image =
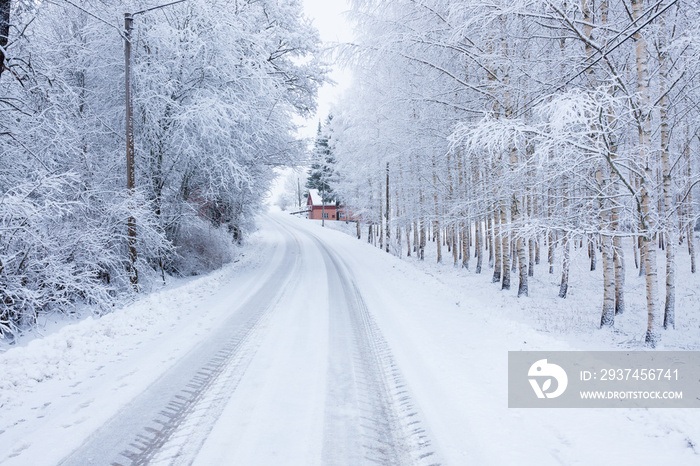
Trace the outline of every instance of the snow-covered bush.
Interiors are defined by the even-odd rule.
[[[143,254],[139,267],[145,270],[147,258],[167,254],[169,247],[164,235],[160,233],[147,206],[138,207],[136,200],[117,196],[107,198],[85,191],[77,175],[67,173],[43,177],[19,185],[3,193],[0,199],[0,297],[0,335],[11,334],[33,324],[42,312],[62,311],[69,312],[78,303],[94,304],[96,313],[106,307],[119,292],[128,286],[129,280],[125,268],[126,246],[125,223],[130,214],[139,220],[139,247]]]
[[[173,272],[184,276],[201,274],[218,268],[234,259],[237,253],[233,237],[225,225],[217,226],[197,216],[189,216],[179,227],[175,235],[176,253],[169,266]]]

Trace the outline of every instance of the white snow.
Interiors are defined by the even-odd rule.
[[[242,259],[206,276],[188,281],[182,286],[147,295],[133,304],[97,319],[91,318],[63,327],[55,333],[9,350],[0,355],[0,444],[11,446],[0,451],[0,464],[55,464],[141,391],[208,334],[227,314],[231,302],[238,302],[256,290],[256,286],[279,262],[279,232],[265,231],[254,235]]]
[[[217,464],[262,465],[309,465],[309,458],[320,458],[322,446],[323,412],[325,398],[328,343],[327,291],[319,285],[318,277],[324,266],[320,255],[307,240],[302,242],[305,263],[286,292],[283,305],[278,308],[267,330],[267,334],[240,384],[234,393],[194,464],[205,466]]]
[[[252,464],[259,465],[320,464],[323,435],[323,411],[326,393],[329,338],[326,304],[330,296],[317,279],[325,268],[320,250],[305,232],[315,235],[343,259],[385,337],[442,460],[452,465],[657,464],[690,465],[699,464],[700,425],[694,410],[598,409],[508,409],[507,404],[507,352],[515,350],[559,350],[636,348],[638,285],[630,272],[629,312],[618,320],[620,330],[602,332],[591,327],[599,306],[587,302],[587,290],[597,285],[597,279],[587,277],[580,256],[571,278],[571,296],[564,301],[550,297],[553,285],[543,263],[537,268],[530,298],[515,299],[515,290],[504,293],[491,283],[487,267],[481,276],[449,266],[399,259],[349,235],[277,212],[262,222],[263,229],[252,238],[240,262],[172,289],[156,292],[99,319],[91,318],[66,326],[49,335],[0,354],[0,444],[7,446],[0,453],[0,464],[56,464],[198,342],[203,341],[233,307],[255,292],[281,261],[283,235],[276,221],[295,232],[301,252],[294,277],[267,321],[255,355],[200,452],[195,464]],[[678,321],[687,324],[664,338],[666,348],[698,349],[697,319],[688,307],[696,295],[697,276],[679,282],[679,304]],[[326,222],[336,228],[354,230],[353,224]]]
[[[590,301],[591,289],[599,284],[597,273],[585,275],[586,257],[578,257],[571,274],[571,295],[565,301],[558,298],[554,287],[543,263],[537,268],[530,298],[516,298],[517,289],[502,293],[498,285],[489,283],[492,270],[485,267],[482,275],[454,268],[449,256],[443,265],[433,265],[429,249],[425,262],[401,260],[353,237],[356,226],[342,222],[325,222],[330,228],[321,229],[319,221],[297,220],[297,224],[322,237],[345,257],[353,270],[362,292],[386,337],[433,434],[439,450],[449,464],[663,464],[692,465],[700,463],[700,424],[693,409],[508,409],[507,404],[507,352],[522,350],[619,350],[622,346],[638,350],[644,334],[644,319],[637,323],[643,311],[643,284],[634,281],[631,251],[628,257],[628,313],[617,321],[623,330],[602,331],[595,328],[595,321],[600,319],[599,303]],[[683,327],[664,335],[664,349],[698,349],[700,338],[697,294],[698,276],[686,276],[677,286],[685,301],[678,305],[679,322],[684,321]],[[681,258],[678,269],[688,265]]]

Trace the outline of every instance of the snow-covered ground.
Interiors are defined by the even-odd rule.
[[[339,222],[326,222],[334,231],[327,236],[337,249],[344,252],[357,271],[367,298],[427,419],[449,464],[672,464],[687,465],[700,464],[700,423],[694,409],[508,409],[507,404],[507,351],[601,350],[640,349],[645,327],[643,283],[628,266],[628,312],[618,319],[615,330],[598,330],[600,303],[591,300],[602,283],[598,274],[588,272],[586,251],[576,250],[570,280],[570,295],[564,301],[557,297],[559,275],[549,277],[544,263],[537,268],[528,298],[516,298],[517,287],[502,293],[499,285],[490,283],[491,269],[485,269],[482,275],[452,267],[450,255],[443,264],[435,264],[430,242],[425,261],[399,259],[353,237],[356,227]],[[678,284],[680,329],[664,334],[661,349],[697,349],[700,344],[697,287],[699,277],[686,273]],[[679,267],[687,266],[680,257]]]
[[[278,247],[279,235],[272,231],[261,231],[254,236],[241,260],[211,274],[144,297],[133,304],[97,319],[90,317],[82,321],[67,325],[41,339],[34,339],[25,345],[12,348],[0,355],[0,446],[0,464],[55,464],[137,395],[147,389],[154,380],[193,347],[224,319],[229,308],[226,303],[249,294],[257,282],[271,271],[273,253]]]
[[[624,314],[616,316],[614,330],[600,329],[603,282],[600,252],[596,271],[591,272],[587,249],[572,246],[569,287],[566,300],[558,297],[561,274],[561,249],[555,249],[554,272],[549,275],[546,248],[541,251],[542,262],[535,266],[534,277],[529,278],[529,297],[517,298],[517,271],[511,273],[511,290],[501,291],[499,283],[491,283],[493,268],[488,268],[485,259],[481,275],[473,272],[477,260],[472,256],[469,270],[453,266],[452,254],[443,245],[443,260],[441,264],[436,263],[436,250],[434,242],[427,242],[424,261],[418,260],[414,254],[406,258],[405,239],[402,248],[402,261],[410,264],[448,286],[454,293],[487,302],[489,315],[495,313],[508,319],[522,322],[544,334],[549,334],[565,340],[577,349],[598,350],[643,349],[647,318],[644,277],[640,277],[636,268],[630,240],[624,241],[626,266],[625,289],[626,310]],[[676,250],[676,329],[663,332],[657,350],[700,350],[700,273],[691,274],[687,247],[684,243]],[[354,223],[326,222],[327,227],[355,237],[357,228]],[[665,252],[659,249],[657,263],[661,270],[665,263]],[[659,272],[659,290],[663,293],[665,289],[664,274]],[[366,243],[366,228],[362,227],[362,242]],[[700,235],[696,233],[696,245],[700,240]],[[319,225],[321,221],[310,221]]]
[[[51,334],[0,354],[0,464],[56,464],[81,446],[98,440],[142,400],[155,405],[160,387],[187,360],[207,350],[236,316],[255,315],[255,319],[231,350],[231,364],[222,364],[214,378],[196,379],[208,387],[149,459],[154,463],[238,464],[251,465],[361,464],[370,460],[386,464],[523,464],[660,464],[689,465],[700,464],[700,425],[695,411],[679,409],[508,409],[507,404],[507,351],[638,348],[644,324],[641,289],[632,267],[628,267],[628,312],[616,320],[616,331],[595,330],[599,306],[588,298],[599,283],[598,274],[585,271],[585,257],[575,258],[569,298],[557,299],[555,281],[541,264],[531,285],[531,298],[515,298],[515,290],[503,293],[492,283],[487,269],[481,276],[444,264],[401,260],[347,234],[283,214],[271,214],[261,220],[261,230],[252,237],[242,260],[214,273],[153,294],[101,318],[68,324]],[[697,277],[679,274],[678,330],[663,335],[664,349],[698,349]],[[125,431],[125,438],[136,438],[140,431]],[[420,427],[411,432],[407,415]]]

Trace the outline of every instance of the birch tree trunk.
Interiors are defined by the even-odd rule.
[[[382,184],[380,181],[379,188],[379,217],[377,226],[378,232],[377,230],[377,235],[379,238],[379,248],[382,249],[384,248],[384,230],[383,226],[384,216],[384,208],[383,195]]]
[[[488,214],[486,217],[486,228],[487,228],[486,232],[487,242],[486,246],[489,252],[488,264],[490,268],[494,266],[494,222],[492,219],[492,215]],[[498,279],[493,281],[500,281],[500,273],[499,271]]]
[[[537,232],[533,240],[534,244],[535,254],[534,264],[539,266],[540,262],[540,234],[541,233]],[[532,211],[533,218],[539,218],[539,206],[537,200],[537,190],[535,187],[535,192],[533,195],[533,200],[532,204],[533,208],[533,213]],[[533,268],[533,272],[532,276],[534,276],[534,266]]]
[[[501,281],[502,264],[501,243],[502,245],[500,223],[501,214],[499,205],[494,212],[493,217],[493,239],[492,246],[494,257],[494,270],[492,282],[496,283]]]
[[[433,223],[433,229],[434,241],[436,241],[436,245],[437,263],[442,263],[442,252],[441,233],[441,229],[439,220],[435,219]],[[436,214],[437,217],[437,211]]]
[[[613,238],[613,256],[615,271],[615,315],[624,313],[625,307],[624,292],[625,276],[624,252],[622,246],[622,239],[617,233]],[[611,212],[612,220],[612,228],[615,233],[619,231],[619,207],[614,207]]]
[[[516,233],[517,236],[514,243],[518,266],[519,274],[519,278],[518,297],[523,296],[528,296],[528,264],[525,247],[526,241],[523,239],[521,234]],[[511,224],[515,226],[521,218],[521,214],[519,204],[519,200],[517,196],[513,194],[511,210]],[[511,152],[511,163],[517,163],[517,156],[514,151]]]
[[[397,195],[395,204],[396,208],[396,241],[397,249],[396,247],[398,257],[402,259],[402,231],[400,219],[402,218],[401,212],[399,210],[399,204],[398,197]],[[410,243],[409,246],[410,248]]]
[[[597,263],[596,262],[597,257],[596,254],[597,241],[594,235],[590,235],[588,239],[588,251],[590,259],[590,271],[595,271]]]
[[[553,230],[548,233],[547,237],[548,247],[548,254],[549,274],[553,274],[554,270],[554,251],[555,241],[554,237],[555,233]]]
[[[436,245],[437,263],[442,263],[442,253],[441,232],[441,228],[439,219],[440,213],[438,196],[437,187],[437,182],[436,165],[435,158],[433,155],[433,188],[434,214],[435,218],[433,222],[433,240],[436,241]]]
[[[502,284],[501,289],[506,290],[510,289],[511,261],[511,251],[510,246],[511,240],[511,236],[509,232],[504,230],[504,226],[507,225],[507,220],[506,201],[502,201],[500,209],[501,248],[502,254],[502,271],[501,282]]]
[[[570,240],[568,231],[562,231],[562,271],[559,294],[559,298],[566,298],[568,288],[570,261]],[[565,215],[568,213],[569,207],[569,185],[568,180],[565,179],[562,186],[562,209]]]
[[[612,232],[612,256],[614,271],[614,282],[615,288],[614,295],[614,315],[624,314],[625,306],[624,290],[625,284],[625,270],[624,253],[622,245],[622,239],[619,234],[620,230],[620,207],[616,198],[619,191],[619,185],[620,181],[618,172],[611,170],[617,157],[617,137],[612,131],[605,135],[608,139],[608,154],[610,166],[606,167],[606,171],[609,176],[611,184],[610,191],[612,195],[610,214],[610,225]],[[609,0],[603,0],[600,5],[601,15],[601,21],[604,27],[608,24]],[[614,124],[613,117],[613,113],[612,109],[608,118],[608,122],[611,126]]]
[[[601,233],[602,259],[603,261],[603,303],[600,327],[610,327],[614,326],[615,310],[615,294],[616,290],[615,283],[614,250],[611,230],[613,224],[608,204],[613,201],[609,200],[608,196],[611,191],[612,175],[610,168],[601,161],[601,166],[596,173],[596,177],[600,193],[599,198],[599,226]],[[595,247],[592,253],[595,254]]]
[[[686,206],[686,223],[685,227],[687,231],[688,251],[690,256],[691,268],[691,273],[696,273],[696,263],[694,243],[693,204],[692,186],[689,186],[685,204]],[[686,163],[686,179],[690,181],[692,176],[690,153],[690,142],[689,139],[684,147],[684,156]],[[690,131],[688,127],[686,127],[686,139],[688,139]]]
[[[569,273],[570,261],[570,250],[569,233],[564,231],[562,238],[562,276],[560,285],[559,298],[566,298],[568,290]]]
[[[661,97],[659,101],[660,134],[662,169],[663,204],[665,236],[667,240],[665,245],[666,259],[666,291],[663,328],[675,328],[675,253],[677,239],[674,214],[671,167],[669,156],[669,128],[668,117],[669,101],[667,93],[668,89],[668,54],[666,49],[665,24],[663,15],[660,21],[660,27],[658,43],[659,79]]]
[[[516,245],[518,253],[519,275],[519,280],[518,297],[525,296],[529,296],[528,283],[528,264],[526,258],[526,250],[525,245],[526,241],[521,237],[519,236],[516,241]]]
[[[427,238],[426,237],[426,221],[424,218],[420,220],[420,239],[419,254],[420,260],[424,260],[424,254],[426,243]]]
[[[415,220],[413,224],[413,252],[415,252],[417,256],[420,256],[418,248],[419,248],[420,240],[419,241],[420,235],[419,220]]]
[[[534,276],[535,246],[533,238],[530,236],[528,240],[526,241],[528,262],[527,267],[527,274],[529,277]],[[528,182],[527,193],[525,199],[527,208],[526,212],[527,216],[527,221],[530,222],[533,217],[533,196],[531,192],[530,181],[529,179]],[[528,178],[532,177],[532,168],[529,168],[528,173]],[[528,158],[530,160],[531,150],[528,150]],[[530,166],[531,162],[527,162]]]
[[[462,251],[462,267],[467,269],[469,269],[470,249],[468,233],[471,227],[470,222],[463,221],[461,229]]]
[[[641,235],[637,237],[637,249],[639,256],[639,277],[645,277],[646,264],[644,260],[644,251],[643,238]]]
[[[475,252],[477,263],[476,262],[475,273],[480,274],[482,269],[483,253],[483,239],[481,219],[478,215],[475,224]]]
[[[453,261],[453,266],[458,267],[459,262],[460,246],[460,242],[457,225],[450,226],[450,240],[452,249]]]
[[[389,161],[386,164],[386,190],[385,195],[386,199],[385,220],[386,224],[385,227],[385,251],[388,253],[390,250],[390,186],[390,179]]]
[[[637,79],[637,89],[639,97],[637,112],[639,127],[639,160],[644,169],[644,173],[640,181],[640,211],[640,216],[642,240],[642,261],[645,268],[646,295],[647,305],[647,329],[645,340],[647,345],[654,347],[659,337],[659,330],[661,322],[657,300],[658,293],[656,251],[656,243],[651,223],[652,219],[652,212],[651,191],[654,175],[651,160],[651,124],[649,112],[650,96],[648,66],[648,56],[647,45],[644,35],[638,30],[634,35]],[[642,0],[631,0],[632,13],[635,21],[640,19],[643,9]]]
[[[603,307],[600,325],[602,327],[606,326],[611,327],[614,325],[615,310],[615,288],[614,251],[612,237],[608,234],[601,235],[602,250],[603,268],[604,286]],[[605,214],[602,214],[602,223],[606,221]]]
[[[406,238],[407,244],[406,242],[407,248],[407,257],[411,257],[411,233],[412,235],[411,228],[411,223],[409,222],[406,227]]]
[[[688,247],[691,263],[691,273],[696,273],[696,261],[695,257],[694,238],[694,230],[692,225],[688,225]]]

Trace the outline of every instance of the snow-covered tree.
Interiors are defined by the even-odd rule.
[[[329,203],[339,201],[331,185],[337,177],[335,156],[333,155],[332,142],[332,124],[333,116],[329,115],[323,125],[319,122],[316,136],[311,156],[311,166],[308,172],[308,177],[305,185],[307,189],[314,189],[318,190],[322,197],[323,203]]]
[[[567,297],[572,248],[586,248],[592,272],[601,257],[603,277],[601,326],[614,325],[615,315],[625,310],[623,240],[633,247],[635,263],[645,278],[649,328],[645,341],[654,346],[662,326],[674,326],[675,241],[684,240],[694,250],[688,222],[697,218],[692,200],[697,167],[687,156],[698,149],[697,134],[687,128],[698,122],[697,90],[700,16],[687,2],[643,2],[538,1],[450,2],[444,0],[392,1],[352,1],[358,40],[339,52],[355,70],[356,82],[336,110],[335,153],[339,170],[351,169],[334,187],[368,226],[369,241],[391,242],[394,251],[416,252],[420,258],[432,238],[438,261],[444,260],[446,246],[456,265],[468,266],[471,254],[477,256],[477,272],[486,264],[493,267],[492,279],[509,290],[512,273],[518,271],[518,296],[529,294],[528,279],[546,249],[549,273],[560,270],[559,297]],[[655,248],[666,249],[665,306],[660,307]]]
[[[0,155],[4,169],[0,171],[0,333],[15,332],[43,311],[66,311],[85,302],[106,307],[130,288],[127,221],[135,219],[139,287],[147,287],[166,272],[196,273],[221,264],[213,259],[251,228],[254,214],[270,184],[274,166],[297,164],[304,154],[304,144],[296,139],[295,115],[307,116],[314,111],[316,92],[326,73],[316,57],[320,38],[296,0],[192,0],[136,16],[132,36],[132,92],[134,100],[135,188],[131,196],[126,193],[124,150],[124,13],[144,10],[154,3],[138,0],[126,2],[60,1],[52,2],[0,2],[0,45],[3,67],[0,76]],[[12,6],[9,29],[3,19],[8,17],[7,5]]]

